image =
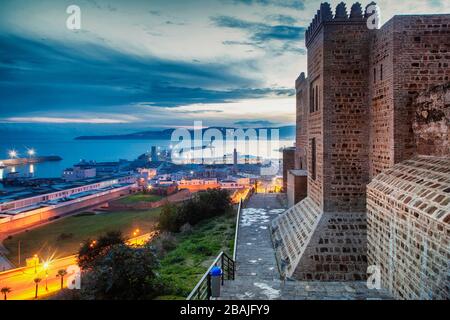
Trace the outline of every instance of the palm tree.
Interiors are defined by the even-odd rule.
[[[34,281],[36,286],[35,287],[35,299],[37,299],[38,295],[38,286],[42,279],[38,277],[34,279]]]
[[[59,270],[58,269],[57,277],[60,277],[61,281],[61,291],[63,288],[63,280],[65,275],[67,275],[67,271],[63,269]]]
[[[11,288],[9,287],[5,287],[1,288],[0,292],[1,290],[1,292],[4,296],[4,300],[7,300],[7,294],[11,292]]]

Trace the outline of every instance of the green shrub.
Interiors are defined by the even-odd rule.
[[[160,219],[160,229],[164,231],[179,232],[181,227],[187,223],[191,225],[195,225],[201,221],[227,213],[232,206],[228,192],[226,190],[216,189],[210,189],[205,192],[201,192],[197,194],[191,199],[177,207],[170,204],[165,205],[161,212]]]
[[[180,227],[184,224],[182,220],[178,210],[176,206],[172,204],[168,203],[163,206],[163,207],[160,214],[159,223],[159,227],[162,231],[177,232],[179,231]]]

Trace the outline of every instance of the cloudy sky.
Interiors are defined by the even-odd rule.
[[[203,120],[206,125],[267,125],[293,124],[295,117],[294,82],[299,73],[305,70],[306,64],[304,32],[321,1],[309,0],[115,0],[28,1],[20,0],[1,0],[0,8],[0,123],[17,124],[126,124],[137,127],[191,126],[194,120]],[[448,0],[384,0],[378,1],[384,21],[397,14],[450,12]],[[66,28],[67,8],[71,3],[81,7],[81,30],[73,31]],[[338,1],[329,1],[334,8]]]

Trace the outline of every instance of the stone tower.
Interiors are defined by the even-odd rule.
[[[328,3],[322,4],[312,23],[306,32],[306,44],[308,51],[309,102],[308,127],[308,167],[311,173],[308,182],[311,191],[310,196],[324,212],[365,211],[365,187],[368,182],[368,151],[369,133],[367,129],[369,124],[368,87],[370,30],[369,29],[360,4],[354,3],[348,15],[346,5],[342,2],[336,8],[334,17]]]
[[[273,235],[281,270],[286,276],[302,280],[360,280],[365,278],[367,266],[366,249],[367,242],[365,209],[366,203],[365,189],[369,179],[369,117],[368,91],[370,38],[373,33],[367,26],[367,17],[359,3],[354,3],[348,13],[345,3],[340,3],[333,14],[329,3],[322,3],[305,35],[306,46],[308,50],[308,79],[301,75],[296,83],[298,120],[301,126],[297,130],[298,165],[306,161],[308,173],[308,197],[273,222]],[[301,124],[306,126],[302,131]]]

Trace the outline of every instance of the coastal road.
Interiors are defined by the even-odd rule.
[[[53,260],[49,262],[47,271],[46,271],[42,262],[35,266],[34,265],[26,267],[11,269],[4,272],[0,272],[0,288],[7,287],[11,288],[11,293],[8,294],[8,300],[29,300],[35,298],[35,284],[34,279],[38,277],[41,281],[38,286],[38,298],[54,293],[60,290],[61,284],[61,279],[57,275],[58,271],[63,269],[66,270],[70,266],[77,265],[76,260],[76,255],[73,255],[62,258]],[[156,235],[156,231],[152,233],[149,233],[127,240],[127,244],[132,245],[142,245],[152,239]],[[63,285],[65,288],[67,285],[67,275],[64,280]]]
[[[37,265],[36,268],[33,266],[13,269],[0,273],[0,287],[10,287],[12,291],[8,296],[8,300],[22,300],[33,299],[35,296],[35,287],[34,278],[40,278],[41,280],[38,287],[38,297],[58,291],[60,288],[60,278],[56,276],[58,271],[62,269],[66,270],[70,265],[76,265],[76,256],[74,255],[52,261],[49,265],[47,272],[42,264]],[[47,290],[46,290],[46,281],[47,283]],[[67,286],[65,282],[63,286]]]

